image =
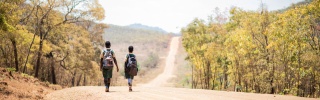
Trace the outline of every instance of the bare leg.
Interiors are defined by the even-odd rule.
[[[104,81],[106,88],[105,92],[109,92],[110,84],[111,81],[110,78],[106,78],[105,80],[104,78]]]
[[[129,91],[130,93],[132,90],[132,79],[130,78],[128,78]]]

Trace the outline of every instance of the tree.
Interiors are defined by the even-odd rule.
[[[39,50],[37,56],[37,60],[35,68],[35,77],[38,77],[41,59],[43,53],[42,50],[43,46],[43,42],[47,39],[48,35],[52,34],[51,32],[58,27],[63,24],[67,24],[79,22],[85,19],[94,19],[99,20],[103,19],[104,15],[103,16],[104,11],[99,4],[97,0],[92,1],[90,0],[49,0],[44,2],[40,0],[41,1],[32,1],[31,5],[36,5],[37,7],[35,15],[35,19],[34,23],[35,27],[34,26],[35,34],[39,35],[40,41]],[[57,12],[56,10],[61,10],[62,14]],[[60,14],[64,17],[63,18],[59,17]],[[80,6],[84,7],[82,8],[78,7]],[[82,9],[84,8],[89,8],[87,9]]]
[[[225,19],[222,17],[212,17],[207,21],[196,19],[182,30],[182,42],[188,54],[188,59],[194,67],[195,72],[194,76],[195,86],[191,88],[199,88],[225,90],[232,86],[237,90],[248,92],[279,94],[291,94],[306,97],[319,97],[319,93],[320,86],[319,77],[320,71],[318,67],[320,63],[316,60],[320,58],[319,52],[320,24],[320,19],[319,0],[317,0],[304,5],[299,5],[281,12],[274,11],[270,12],[263,7],[256,11],[247,11],[237,8],[231,8],[229,21],[223,23],[216,19]],[[211,87],[207,85],[211,81]]]

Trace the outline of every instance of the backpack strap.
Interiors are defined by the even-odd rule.
[[[127,57],[126,63],[127,61],[126,66],[127,67],[128,67],[130,55],[128,53],[127,55],[126,59]]]
[[[105,55],[106,51],[107,50],[103,49],[103,57]]]
[[[108,52],[110,52],[112,56],[113,54],[113,50],[111,49],[107,49],[103,51]]]
[[[111,52],[113,50],[109,49],[104,50],[106,51],[110,51]]]

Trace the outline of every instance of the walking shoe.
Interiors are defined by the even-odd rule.
[[[105,92],[109,92],[109,89],[107,88],[106,87]]]
[[[130,85],[129,90],[129,92],[132,92],[132,87]]]

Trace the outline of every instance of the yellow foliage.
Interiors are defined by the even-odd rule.
[[[182,31],[183,45],[186,49],[190,61],[195,67],[194,71],[198,71],[194,77],[202,81],[196,84],[207,85],[205,78],[209,75],[211,77],[210,81],[221,82],[222,84],[216,85],[219,87],[225,87],[223,84],[232,83],[230,84],[241,81],[240,85],[246,84],[253,91],[264,93],[271,93],[271,88],[282,91],[284,87],[291,89],[297,89],[293,86],[288,87],[288,83],[292,83],[299,86],[300,91],[297,93],[297,91],[291,92],[293,93],[300,94],[307,93],[302,90],[306,88],[311,89],[310,87],[302,86],[302,84],[310,84],[314,86],[318,85],[312,82],[320,79],[314,76],[320,76],[320,70],[315,67],[320,65],[317,60],[320,58],[320,53],[319,49],[320,45],[319,38],[316,34],[320,34],[315,28],[319,27],[320,11],[320,4],[319,0],[315,0],[308,4],[297,6],[282,12],[271,12],[261,9],[257,11],[247,11],[237,8],[232,8],[230,11],[231,16],[229,22],[223,24],[221,29],[218,24],[213,21],[209,21],[209,25],[205,25],[202,20],[196,19],[185,28]],[[216,86],[215,83],[208,83],[211,85]],[[210,70],[212,72],[206,72],[206,70]],[[222,80],[227,78],[229,80]]]

